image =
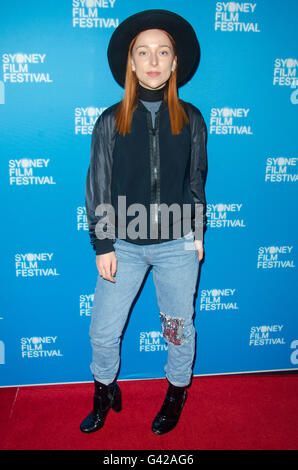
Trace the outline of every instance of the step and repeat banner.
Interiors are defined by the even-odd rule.
[[[106,52],[110,37],[117,25],[127,17],[141,10],[159,8],[170,10],[183,16],[193,25],[201,45],[201,62],[191,81],[179,90],[179,96],[201,109],[208,128],[208,170],[206,188],[208,225],[205,237],[205,257],[200,267],[194,319],[197,332],[197,345],[194,372],[195,376],[298,369],[297,268],[297,189],[298,37],[297,26],[298,2],[293,0],[264,0],[253,2],[170,0],[146,1],[102,0],[16,0],[2,3],[0,25],[0,122],[2,214],[1,245],[0,386],[82,382],[93,381],[89,367],[91,360],[89,330],[97,272],[94,252],[90,244],[85,208],[85,183],[90,157],[91,134],[96,120],[103,110],[122,99],[123,90],[114,80],[109,69]],[[164,378],[168,347],[162,336],[152,270],[147,274],[140,292],[134,303],[122,342],[120,379]]]

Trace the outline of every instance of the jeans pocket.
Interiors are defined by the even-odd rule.
[[[189,241],[193,241],[194,239],[194,233],[195,232],[191,231],[187,234],[183,236],[185,237],[181,237],[185,240]]]
[[[196,247],[194,241],[195,240],[194,233],[195,232],[191,231],[182,238],[184,251],[191,251],[196,250]]]

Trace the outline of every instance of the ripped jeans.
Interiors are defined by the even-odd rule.
[[[175,386],[187,386],[191,380],[195,349],[195,330],[193,321],[194,307],[194,300],[199,264],[198,253],[195,248],[193,231],[181,238],[156,244],[144,245],[137,245],[117,238],[114,244],[115,254],[117,258],[117,270],[114,283],[103,278],[99,274],[96,285],[89,333],[91,338],[92,354],[91,372],[96,380],[107,385],[115,379],[118,372],[120,361],[120,342],[123,330],[132,304],[150,266],[152,267],[162,332],[168,347],[167,363],[164,368],[167,379]]]

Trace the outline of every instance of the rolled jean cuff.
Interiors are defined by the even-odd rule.
[[[103,379],[96,377],[93,375],[93,376],[96,381],[101,383],[105,385],[108,385],[114,381],[114,378],[113,380],[107,379]]]
[[[190,383],[190,381],[186,384],[176,382],[171,380],[167,377],[167,380],[173,385],[179,387],[187,387]]]

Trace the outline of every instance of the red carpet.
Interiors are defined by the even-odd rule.
[[[298,375],[263,375],[255,374],[202,377],[194,377],[180,421],[174,430],[164,436],[156,436],[151,431],[151,424],[163,401],[167,386],[166,379],[144,381],[119,381],[122,392],[122,410],[118,415],[110,409],[104,428],[92,434],[86,435],[79,430],[79,425],[82,420],[91,410],[92,405],[93,383],[82,384],[5,388],[0,389],[0,449],[37,450],[88,450],[230,450],[293,450],[298,448],[298,428],[297,424],[298,408]]]

